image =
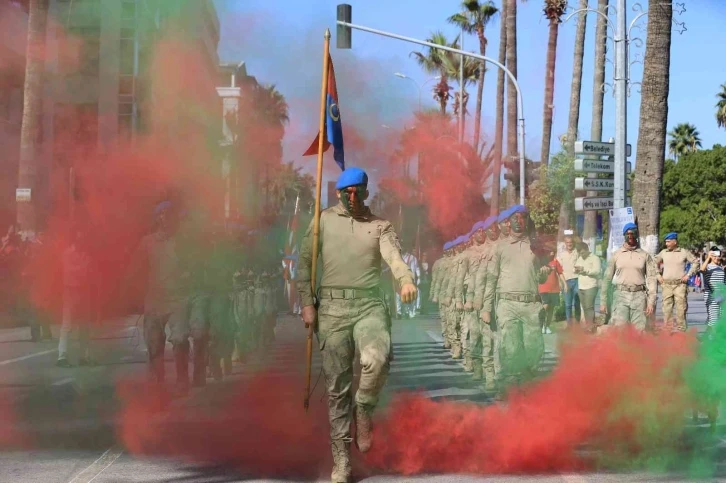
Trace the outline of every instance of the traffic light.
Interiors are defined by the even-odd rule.
[[[541,163],[528,160],[526,160],[525,171],[525,178],[528,185],[535,181],[540,180],[540,173]]]
[[[351,28],[343,25],[337,24],[336,47],[339,49],[351,49],[352,45]],[[352,7],[348,4],[339,4],[337,7],[337,21],[341,21],[347,23],[352,23]]]

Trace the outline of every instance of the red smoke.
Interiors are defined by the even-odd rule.
[[[587,443],[609,452],[622,451],[631,458],[657,445],[664,448],[678,440],[685,410],[692,406],[691,395],[683,391],[682,371],[695,359],[696,337],[690,334],[659,337],[627,331],[611,331],[601,337],[578,338],[562,348],[561,362],[549,378],[519,392],[510,393],[506,404],[485,407],[451,402],[436,403],[414,394],[398,398],[377,426],[376,443],[367,461],[376,467],[405,474],[428,473],[528,473],[576,470],[588,466],[588,461],[576,453]]]
[[[293,477],[314,479],[329,468],[329,451],[326,406],[313,399],[309,414],[303,410],[301,385],[302,375],[290,377],[262,373],[248,383],[239,383],[231,389],[233,393],[220,405],[218,400],[212,406],[195,409],[185,402],[183,406],[168,405],[169,398],[156,387],[146,387],[139,391],[139,384],[128,382],[119,385],[119,393],[125,404],[119,419],[118,434],[122,442],[131,453],[141,455],[179,456],[195,463],[224,464],[258,477]],[[205,389],[217,393],[221,387]],[[159,414],[160,409],[164,411],[163,418]]]

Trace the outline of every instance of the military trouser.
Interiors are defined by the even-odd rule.
[[[540,314],[543,309],[541,302],[523,302],[507,300],[500,298],[497,303],[497,329],[499,333],[499,349],[501,369],[500,380],[504,383],[519,382],[534,375],[544,353],[544,342],[540,325]]]
[[[441,332],[443,337],[445,338],[446,336],[446,331],[447,323],[446,325],[447,313],[447,308],[443,303],[439,303],[439,312],[441,327]]]
[[[662,286],[662,303],[664,319],[664,328],[668,331],[672,331],[674,327],[672,316],[674,304],[676,309],[675,320],[675,329],[684,333],[687,329],[686,315],[688,306],[687,297],[687,285],[684,283],[669,283],[666,281]]]
[[[452,352],[456,352],[460,353],[461,349],[461,323],[463,315],[463,310],[459,309],[456,309],[456,302],[452,301],[448,308],[447,333],[446,338],[451,346]]]
[[[164,382],[164,352],[166,340],[165,326],[169,326],[170,334],[169,339],[175,347],[188,352],[189,344],[189,336],[193,333],[199,337],[205,335],[206,326],[195,320],[193,331],[190,325],[189,308],[186,302],[174,301],[176,302],[146,307],[144,315],[144,338],[149,357],[149,369],[158,382]]]
[[[391,350],[390,317],[383,300],[378,298],[340,299],[322,298],[318,310],[318,337],[327,389],[331,440],[351,442],[353,362],[357,347],[360,355],[361,374],[354,403],[371,412],[378,403],[379,395],[388,375]]]
[[[211,297],[209,308],[210,330],[210,357],[215,366],[218,365],[220,360],[230,360],[233,352],[236,332],[236,325],[234,321],[230,297],[226,294],[222,294]]]
[[[645,331],[647,327],[647,318],[645,314],[647,300],[647,296],[645,291],[632,292],[620,290],[616,287],[613,293],[612,313],[611,322],[614,326],[622,326],[630,324],[640,331]]]
[[[489,375],[497,372],[495,361],[495,354],[498,349],[496,328],[495,322],[493,316],[490,323],[485,323],[481,317],[481,311],[467,312],[472,315],[469,320],[470,346],[471,356],[474,362],[474,366],[481,365],[485,374]]]

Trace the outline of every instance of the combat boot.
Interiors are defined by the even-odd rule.
[[[363,408],[359,405],[356,405],[354,409],[354,414],[356,425],[356,446],[361,453],[369,452],[372,442],[372,422],[371,411]]]
[[[205,340],[195,340],[193,361],[194,365],[192,383],[194,387],[202,387],[206,385],[207,349]]]
[[[178,397],[183,397],[189,394],[189,343],[187,342],[178,345],[174,347],[174,351],[176,372],[176,382],[175,395]]]
[[[487,368],[484,372],[486,377],[485,388],[486,391],[494,391],[496,388],[495,372],[493,368]]]
[[[464,355],[464,367],[465,371],[470,373],[474,370],[473,366],[473,362],[472,358],[468,355]]]
[[[331,448],[334,462],[331,477],[331,483],[350,483],[352,470],[350,459],[350,443],[338,440],[331,442]]]
[[[475,364],[473,368],[473,370],[472,379],[475,381],[479,381],[483,379],[483,372],[481,364]]]
[[[452,344],[452,358],[455,359],[461,359],[462,356],[461,351],[461,346],[458,344]]]
[[[449,341],[448,340],[444,340],[443,345],[444,349],[450,349],[451,347],[451,345]]]

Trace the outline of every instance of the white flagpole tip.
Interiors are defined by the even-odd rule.
[[[325,39],[330,39],[331,37],[331,33],[329,28],[326,28],[325,34],[324,35]]]

